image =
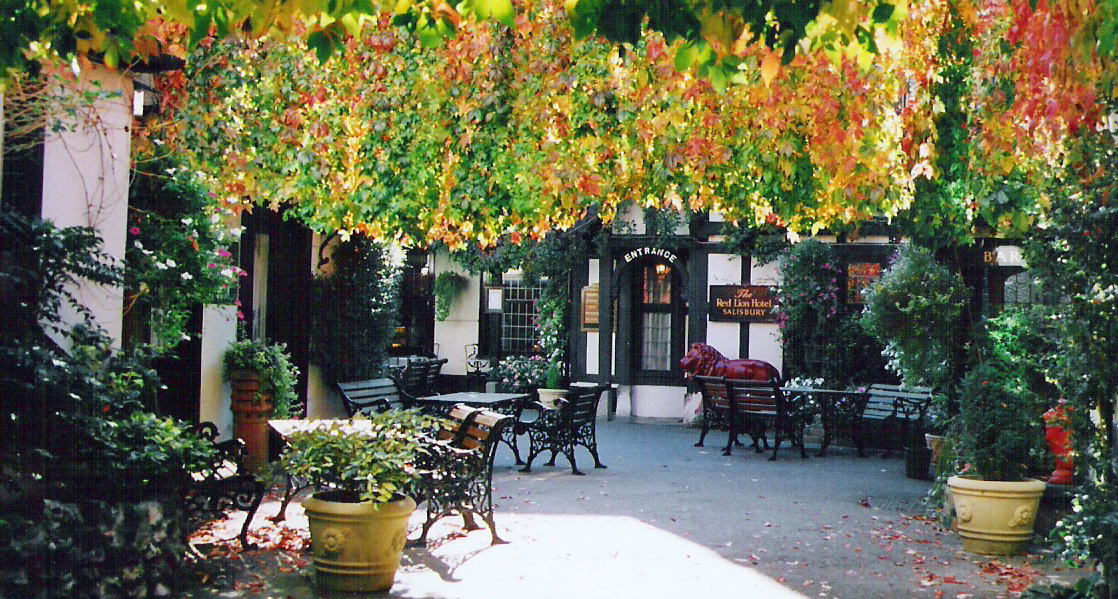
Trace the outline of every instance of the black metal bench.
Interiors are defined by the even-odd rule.
[[[439,384],[442,368],[448,361],[447,357],[442,359],[415,359],[409,362],[407,366],[396,378],[397,387],[405,393],[413,397],[421,397],[439,394]]]
[[[557,455],[562,452],[567,458],[575,475],[584,475],[576,466],[575,449],[579,446],[585,447],[594,459],[596,468],[607,468],[600,462],[596,442],[596,421],[598,406],[602,393],[608,391],[608,386],[571,386],[566,398],[560,400],[557,408],[549,409],[538,403],[533,406],[540,415],[534,420],[518,424],[529,436],[530,444],[529,455],[522,472],[530,472],[532,463],[536,456],[545,451],[551,451],[551,457],[546,465],[554,466]]]
[[[885,422],[900,422],[902,429],[902,442],[909,446],[911,434],[909,428],[923,421],[931,404],[932,398],[931,389],[924,387],[904,387],[897,385],[879,384],[875,383],[868,387],[863,395],[861,408],[855,426],[859,430],[853,431],[860,457],[864,457],[866,430],[865,421]]]
[[[394,409],[403,409],[408,406],[410,398],[401,395],[397,382],[391,378],[382,378],[359,381],[337,383],[347,415],[351,418],[360,413],[379,413]]]
[[[428,411],[434,408],[434,404],[423,401],[421,397],[408,392],[402,388],[397,380],[392,378],[381,378],[359,381],[338,383],[338,388],[347,414],[351,419],[360,412],[368,414],[396,410],[418,408]]]
[[[238,509],[247,511],[245,520],[238,535],[242,548],[249,548],[247,537],[249,527],[266,491],[266,485],[245,469],[244,464],[245,451],[243,442],[238,439],[217,442],[218,430],[214,423],[206,422],[191,426],[192,433],[213,444],[215,451],[212,461],[196,472],[192,472],[183,496],[183,505],[189,529],[193,530],[205,522],[221,517],[228,509]]]
[[[460,404],[453,407],[443,425],[435,434],[435,439],[425,446],[422,458],[417,466],[420,476],[415,491],[417,501],[426,501],[426,518],[419,537],[410,544],[424,546],[430,527],[439,519],[456,511],[463,516],[465,528],[472,530],[480,528],[473,519],[473,515],[481,516],[490,528],[493,544],[503,543],[495,528],[492,499],[492,474],[495,452],[503,430],[515,420],[512,416]]]

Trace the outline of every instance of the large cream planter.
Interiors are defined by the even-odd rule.
[[[317,587],[321,590],[352,592],[367,592],[388,590],[392,586],[406,540],[407,522],[417,503],[409,497],[386,503],[331,501],[341,496],[336,491],[316,493],[302,503],[308,518]]]
[[[952,476],[947,481],[952,492],[958,529],[964,549],[973,553],[995,555],[1009,555],[1022,553],[1032,536],[1038,507],[1046,485],[1043,481],[1029,479],[1022,481],[989,481],[968,477]]]

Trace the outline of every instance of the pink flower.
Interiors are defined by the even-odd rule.
[[[135,236],[139,235],[140,231],[141,230],[137,227],[133,227],[128,230],[130,234]]]
[[[227,258],[232,256],[232,254],[223,248],[218,248],[216,252],[216,254],[220,257]]]
[[[207,266],[207,268],[212,269],[216,268],[216,264],[212,263],[208,263]]]
[[[245,316],[243,312],[239,310],[238,310],[236,315],[238,320],[245,320]]]
[[[241,307],[242,305],[241,301],[239,299],[235,299],[237,300],[234,300],[233,304],[238,307]]]

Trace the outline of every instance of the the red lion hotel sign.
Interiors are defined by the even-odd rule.
[[[772,309],[776,302],[772,286],[711,285],[709,289],[709,297],[708,314],[711,321],[728,322],[771,323],[777,321]]]

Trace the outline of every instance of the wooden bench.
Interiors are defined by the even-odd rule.
[[[459,403],[451,409],[443,425],[435,434],[435,439],[425,446],[422,458],[417,466],[420,476],[415,489],[416,501],[426,501],[426,518],[419,537],[410,544],[424,546],[429,529],[437,520],[454,512],[462,514],[466,530],[474,530],[480,528],[474,521],[475,514],[483,518],[489,527],[492,535],[492,544],[503,543],[495,528],[492,499],[492,472],[495,453],[503,430],[513,422],[513,417],[488,410],[473,408]]]
[[[212,443],[215,450],[213,460],[191,475],[182,499],[188,527],[192,530],[207,521],[221,517],[229,509],[243,509],[248,513],[238,535],[242,548],[249,548],[247,537],[249,527],[266,491],[266,485],[244,468],[245,451],[243,442],[239,439],[217,442],[218,430],[214,423],[205,422],[191,426],[190,430],[199,437]]]
[[[554,466],[557,455],[561,453],[567,457],[574,475],[584,475],[576,468],[575,447],[582,446],[590,452],[597,468],[607,468],[599,459],[596,442],[596,421],[598,406],[602,394],[610,389],[604,385],[594,386],[571,386],[566,398],[560,399],[558,408],[549,409],[538,403],[534,407],[539,415],[535,420],[518,423],[529,436],[530,443],[529,454],[522,472],[530,472],[532,463],[536,456],[545,451],[551,451],[551,457],[546,465]]]
[[[756,381],[729,379],[721,377],[695,376],[695,380],[701,393],[703,405],[703,426],[697,446],[702,446],[710,426],[721,426],[729,431],[723,455],[730,455],[739,435],[745,433],[751,435],[756,453],[762,452],[762,444],[768,449],[766,431],[771,427],[775,432],[775,443],[770,460],[775,460],[782,439],[788,438],[794,447],[800,446],[801,457],[806,457],[803,440],[803,429],[806,424],[801,402],[783,393],[777,381]]]
[[[730,379],[726,379],[731,405],[731,437],[742,432],[761,434],[771,426],[775,434],[773,452],[768,460],[775,460],[782,440],[787,438],[793,447],[799,446],[801,458],[807,457],[803,439],[803,432],[806,424],[802,405],[783,393],[776,379],[767,382]],[[729,455],[729,445],[725,455]]]
[[[859,417],[854,424],[858,430],[854,431],[859,456],[865,457],[864,451],[866,431],[864,425],[866,421],[883,422],[900,422],[902,429],[902,443],[908,443],[910,435],[909,427],[922,421],[925,417],[932,400],[931,389],[924,387],[904,387],[897,385],[881,384],[875,383],[866,389],[862,397],[862,405],[859,411]]]

